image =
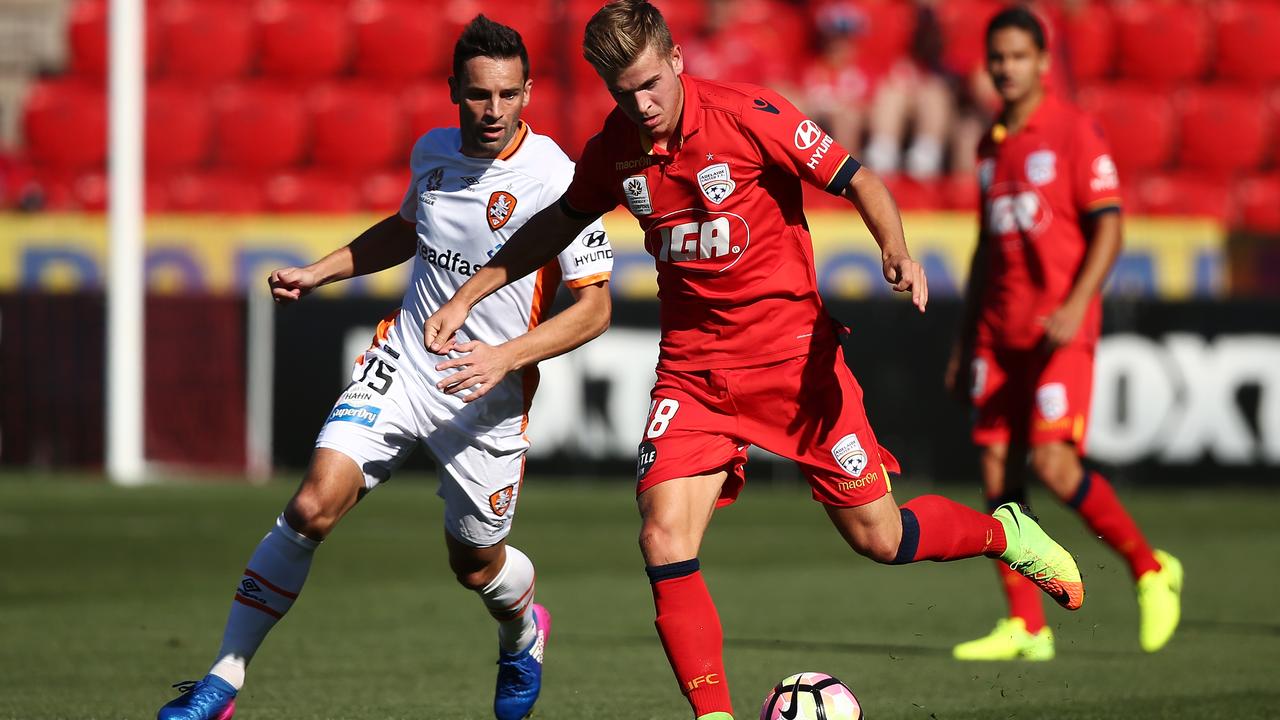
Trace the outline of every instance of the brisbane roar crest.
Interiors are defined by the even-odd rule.
[[[515,491],[515,485],[511,485],[501,489],[490,496],[489,500],[491,508],[496,515],[500,516],[504,516],[511,506]]]
[[[517,198],[507,191],[498,191],[491,194],[487,207],[486,217],[491,230],[495,231],[503,227],[514,213],[517,203]]]

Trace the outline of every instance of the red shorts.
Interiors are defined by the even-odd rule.
[[[814,499],[829,506],[848,507],[864,505],[881,497],[891,490],[887,472],[900,472],[896,459],[878,444],[864,413],[861,389],[846,365],[841,348],[832,341],[811,354],[753,367],[687,371],[672,370],[659,367],[637,465],[638,494],[667,480],[727,470],[729,475],[721,491],[718,507],[734,502],[743,487],[748,447],[755,445],[796,462],[810,484]]]
[[[978,416],[972,433],[974,443],[980,445],[1007,444],[1025,444],[1032,446],[1064,441],[1073,443],[1083,455],[1091,397],[1094,352],[1092,347],[1068,346],[1049,353],[1038,349],[1020,350],[986,347],[977,347],[973,360],[971,394]]]

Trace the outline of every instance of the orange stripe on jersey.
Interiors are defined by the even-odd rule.
[[[397,320],[402,308],[397,308],[381,320],[377,327],[369,349],[375,349],[379,347],[388,340],[389,333]],[[364,361],[363,354],[356,359],[356,364],[363,365]]]
[[[510,158],[519,150],[527,136],[528,132],[528,126],[521,120],[519,126],[514,137],[497,157],[498,160],[506,160]]]
[[[603,282],[608,282],[612,274],[609,272],[603,272],[580,278],[564,281],[565,286],[572,289],[577,289]]]
[[[538,271],[533,292],[530,319],[528,329],[532,330],[542,321],[554,300],[562,275],[558,261],[553,260]]]

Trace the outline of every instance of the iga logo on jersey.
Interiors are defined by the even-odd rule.
[[[1032,185],[1041,186],[1049,184],[1056,179],[1056,154],[1050,150],[1041,150],[1027,155],[1025,171],[1027,179]]]
[[[709,166],[698,172],[697,179],[704,196],[713,203],[719,205],[736,189],[736,183],[732,180],[728,163],[718,163]]]
[[[868,456],[855,433],[850,433],[842,438],[833,448],[832,454],[837,463],[849,474],[855,478],[861,475],[868,462]]]
[[[492,193],[487,205],[487,221],[491,229],[495,231],[503,227],[514,213],[517,202],[517,198],[505,190]]]
[[[728,269],[738,262],[746,251],[750,240],[749,227],[741,216],[733,213],[695,209],[686,209],[660,217],[646,230],[645,241],[647,250],[661,262],[679,263],[686,270],[707,272],[720,272]]]
[[[504,515],[510,509],[515,493],[515,486],[514,484],[501,489],[494,493],[489,498],[489,503],[493,512],[500,517]]]
[[[794,143],[797,149],[802,151],[807,150],[817,144],[824,134],[819,126],[811,120],[805,119],[797,126],[794,136]]]
[[[624,195],[629,208],[634,215],[651,215],[653,210],[646,176],[641,175],[627,177],[623,182]]]

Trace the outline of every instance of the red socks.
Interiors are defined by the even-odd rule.
[[[983,555],[997,557],[1007,549],[1003,525],[993,517],[938,495],[927,495],[912,499],[901,507],[903,534],[894,564],[902,564],[926,560],[947,561]]]
[[[1109,482],[1095,471],[1086,469],[1079,488],[1068,504],[1076,510],[1092,530],[1127,561],[1135,580],[1149,570],[1159,570],[1160,566],[1147,542],[1133,520],[1121,504]]]
[[[733,713],[724,667],[722,648],[722,630],[716,609],[699,569],[697,558],[687,561],[646,568],[651,584],[657,615],[655,625],[680,687],[693,709],[695,717],[714,712]]]
[[[997,560],[995,563],[1004,593],[1008,602],[1010,618],[1023,618],[1027,631],[1034,634],[1040,631],[1046,624],[1042,601],[1042,591],[1026,577],[1012,569],[1002,561]]]

